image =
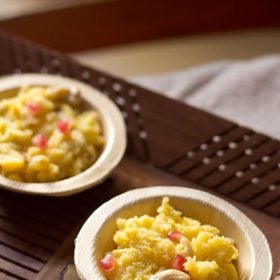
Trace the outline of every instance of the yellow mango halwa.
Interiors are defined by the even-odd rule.
[[[163,198],[161,206],[157,210],[157,215],[153,217],[146,215],[126,219],[120,218],[117,221],[117,230],[113,237],[117,247],[110,253],[114,258],[114,263],[112,269],[108,269],[104,272],[109,280],[147,280],[158,272],[174,267],[174,259],[179,257],[184,260],[181,269],[189,275],[191,280],[238,280],[236,269],[232,262],[238,257],[238,251],[232,239],[220,235],[219,230],[215,227],[208,225],[203,225],[199,221],[183,216],[181,212],[173,208],[169,203],[169,198]],[[103,262],[103,267],[101,259],[101,269],[108,268],[108,264],[105,258],[105,267]],[[177,240],[179,235],[181,239]]]
[[[13,180],[29,182],[49,182],[59,180],[76,175],[87,168],[95,162],[100,154],[104,145],[104,140],[98,113],[94,109],[86,107],[80,96],[78,91],[74,92],[65,88],[60,88],[36,86],[19,88],[13,97],[4,99],[0,101],[0,168],[1,174]]]

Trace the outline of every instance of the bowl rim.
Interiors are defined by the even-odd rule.
[[[102,182],[117,165],[123,157],[126,147],[127,142],[126,137],[126,127],[121,113],[117,107],[110,99],[95,88],[83,82],[70,78],[48,74],[26,73],[24,74],[18,74],[3,76],[0,79],[0,94],[8,90],[25,86],[35,85],[65,87],[71,89],[79,89],[82,98],[97,110],[100,116],[106,139],[105,147],[96,162],[84,171],[74,176],[61,180],[53,182],[19,182],[12,180],[0,175],[0,187],[11,191],[36,195],[53,196],[68,196],[83,191],[96,185]]]
[[[74,261],[79,277],[84,280],[104,280],[94,256],[94,250],[97,240],[96,236],[106,222],[113,216],[115,212],[127,207],[133,207],[137,202],[167,196],[171,198],[191,199],[215,208],[216,210],[221,212],[238,225],[242,230],[246,237],[250,237],[250,246],[253,252],[253,258],[255,266],[250,278],[247,280],[270,280],[272,273],[272,257],[269,245],[265,236],[255,223],[242,212],[230,203],[221,198],[207,192],[184,186],[152,186],[131,190],[123,193],[115,197],[104,203],[99,207],[90,215],[81,228],[75,240]]]

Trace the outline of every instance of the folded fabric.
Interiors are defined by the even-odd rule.
[[[182,101],[188,104],[215,114],[275,138],[280,139],[280,123],[278,119],[280,116],[280,56],[276,55],[271,55],[250,60],[238,61],[223,61],[167,74],[152,76],[145,76],[132,78],[133,82],[150,89]]]

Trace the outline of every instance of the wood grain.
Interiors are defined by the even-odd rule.
[[[176,0],[156,0],[152,1],[146,0],[138,1],[122,0],[110,1],[98,1],[91,4],[38,13],[6,20],[0,22],[0,29],[20,35],[33,41],[61,51],[71,52],[80,50],[91,49],[146,40],[191,34],[249,28],[279,26],[280,22],[279,13],[280,5],[278,0],[268,0],[226,1],[220,0],[210,1],[198,0],[194,1]]]
[[[34,279],[54,275],[55,280],[72,260],[73,240],[78,228],[89,214],[101,204],[111,198],[127,190],[154,185],[162,185],[193,186],[221,196],[235,205],[253,220],[265,234],[271,247],[274,262],[273,273],[275,278],[280,267],[279,231],[280,206],[279,187],[280,170],[277,164],[279,154],[274,152],[279,149],[279,142],[228,121],[161,96],[115,77],[79,64],[58,52],[48,50],[12,36],[0,33],[0,75],[27,72],[60,74],[80,80],[95,87],[113,100],[123,115],[127,127],[128,145],[126,157],[119,166],[105,182],[97,187],[72,197],[62,198],[48,198],[27,196],[0,190],[0,242],[3,253],[1,261],[0,279],[11,277],[18,279]],[[249,184],[247,183],[258,176],[259,180]],[[224,163],[227,168],[223,171],[219,170]],[[234,174],[238,171],[243,171],[242,176]]]

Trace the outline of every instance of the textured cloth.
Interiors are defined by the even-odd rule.
[[[280,56],[274,55],[251,60],[241,61],[224,61],[175,72],[155,76],[137,77],[132,79],[133,82],[145,87],[182,101],[190,105],[210,112],[275,138],[280,139],[280,123],[278,119],[280,115]]]

